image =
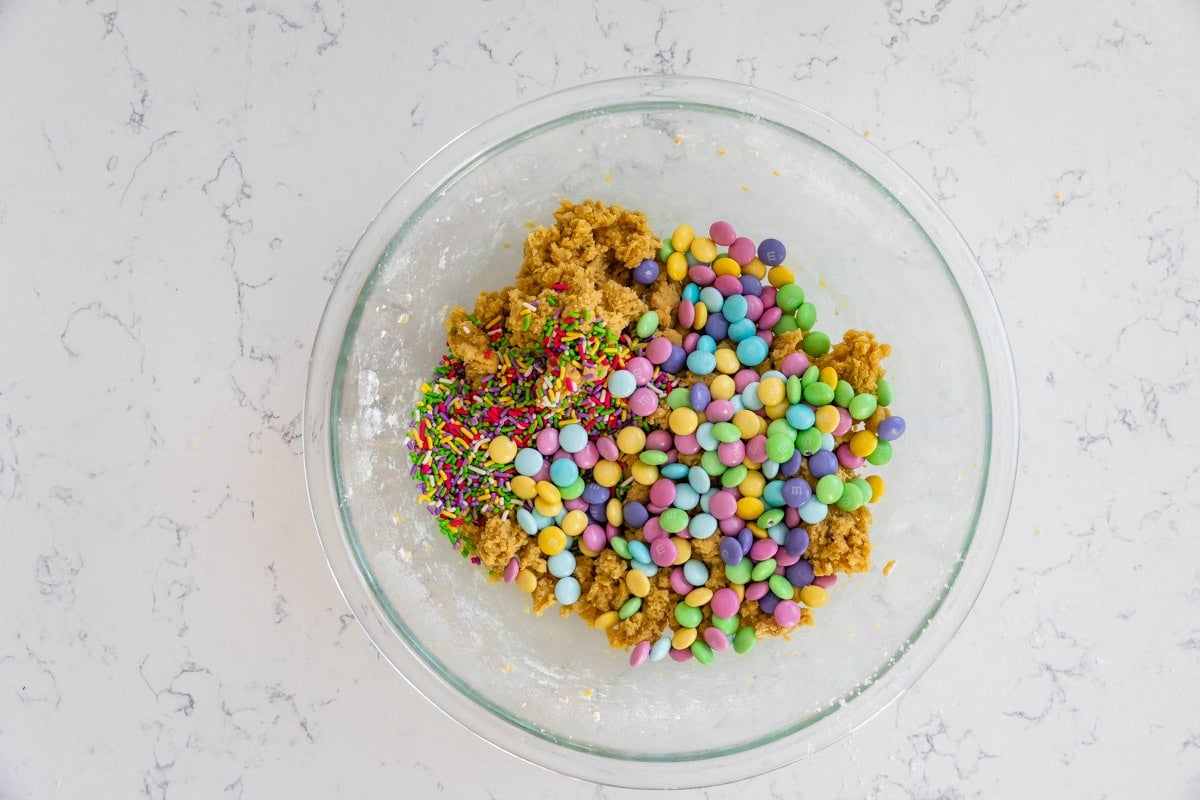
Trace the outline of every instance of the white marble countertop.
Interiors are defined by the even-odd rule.
[[[589,80],[655,71],[745,80],[805,101],[868,135],[938,197],[982,262],[1008,326],[1020,380],[1022,462],[1008,531],[987,586],[958,638],[913,689],[855,734],[797,765],[706,797],[1200,797],[1200,436],[1195,403],[1200,393],[1200,5],[1185,0],[1064,3],[1045,0],[905,0],[844,4],[635,2],[551,3],[448,1],[431,5],[360,0],[175,3],[120,0],[11,0],[0,4],[0,755],[0,798],[253,798],[275,797],[632,798],[642,793],[586,785],[519,762],[472,736],[426,702],[379,658],[336,591],[308,516],[300,453],[300,409],[309,348],[330,283],[367,220],[403,178],[447,138],[518,101]]]

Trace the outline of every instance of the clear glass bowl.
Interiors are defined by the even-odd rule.
[[[356,245],[334,287],[314,342],[304,413],[304,455],[312,513],[334,577],[357,618],[385,657],[424,696],[468,729],[519,757],[569,775],[619,786],[676,788],[716,784],[767,772],[830,744],[886,707],[927,668],[956,632],[980,591],[1002,536],[1014,482],[1018,428],[1014,373],[1002,323],[977,263],[953,225],[910,177],[861,136],[804,106],[763,90],[714,80],[653,77],[599,82],[544,97],[470,129],[423,164],[385,205]],[[754,239],[775,236],[787,244],[790,264],[835,341],[846,327],[871,330],[895,349],[886,365],[909,430],[886,469],[887,495],[874,507],[874,568],[839,582],[813,626],[784,639],[764,639],[749,655],[719,654],[712,667],[663,661],[631,670],[626,653],[609,649],[602,633],[552,611],[537,619],[516,587],[489,583],[484,572],[452,551],[419,501],[403,443],[415,400],[445,349],[443,319],[449,306],[472,305],[477,292],[512,284],[530,219],[547,224],[560,198],[594,198],[644,211],[661,236],[685,221],[699,228],[723,218]],[[879,567],[894,558],[895,570],[885,577]]]

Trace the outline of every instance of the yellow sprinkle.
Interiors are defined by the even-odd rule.
[[[611,182],[612,180],[612,176],[610,172],[606,172],[605,176],[604,177],[605,182]]]
[[[720,157],[722,157],[726,155],[726,151],[723,149],[719,149],[716,154]]]
[[[751,189],[747,186],[744,185],[740,187],[743,192],[749,192],[750,190]]]
[[[679,144],[683,141],[683,137],[681,135],[677,135],[674,140],[675,144]]]
[[[895,565],[896,561],[894,559],[888,561],[884,566],[882,570],[882,574],[886,576],[890,575],[892,570]]]

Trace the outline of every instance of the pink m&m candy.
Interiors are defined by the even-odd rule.
[[[742,286],[740,280],[736,277],[729,275],[722,275],[715,278],[713,285],[720,293],[724,297],[729,297],[735,294],[741,294],[742,290]]]
[[[754,242],[748,238],[744,237],[737,237],[729,244],[728,251],[729,256],[735,260],[739,265],[744,267],[752,261],[756,256],[756,248]]]
[[[793,600],[782,600],[776,607],[773,614],[775,620],[782,628],[790,628],[799,623],[801,616],[801,610],[799,605]]]
[[[709,513],[718,520],[725,520],[733,517],[737,509],[737,499],[731,490],[723,489],[713,494],[709,501]]]
[[[674,482],[668,478],[660,478],[654,482],[649,491],[649,497],[653,504],[666,508],[674,501],[676,497],[676,486]]]
[[[714,652],[718,652],[726,650],[730,647],[729,637],[717,628],[713,627],[709,627],[705,629],[703,636],[705,642]]]
[[[512,557],[506,564],[503,573],[503,579],[505,583],[511,583],[515,580],[520,568],[520,563],[516,557]]]
[[[726,587],[722,587],[715,592],[710,602],[711,609],[713,614],[720,617],[730,618],[737,614],[740,607],[740,600],[735,590]]]
[[[755,541],[750,550],[750,556],[753,561],[758,562],[764,561],[775,556],[779,546],[772,539],[764,538]]]
[[[840,444],[835,452],[837,456],[838,462],[844,467],[848,469],[857,469],[865,463],[865,458],[854,454],[847,444]]]
[[[723,442],[718,445],[717,454],[722,465],[729,468],[735,467],[742,463],[746,455],[746,448],[740,439],[730,442]]]
[[[592,552],[597,553],[604,549],[608,541],[604,528],[596,524],[591,524],[586,527],[581,536],[582,542],[585,547]]]
[[[654,337],[646,346],[644,350],[645,356],[653,365],[660,365],[666,362],[671,354],[671,343],[668,339],[661,337]]]
[[[846,408],[836,407],[839,417],[839,421],[832,432],[835,437],[840,437],[847,433],[853,425],[853,420],[849,412]]]
[[[651,646],[649,641],[643,640],[634,647],[630,657],[630,662],[631,667],[637,667],[646,662],[650,654]]]
[[[680,595],[686,595],[692,591],[693,587],[687,580],[682,567],[677,567],[671,571],[669,578],[669,582],[673,591]]]
[[[599,460],[599,452],[596,443],[588,442],[583,449],[571,456],[580,469],[592,469]]]
[[[645,357],[638,356],[629,360],[625,367],[634,377],[637,386],[644,386],[649,382],[653,375],[653,364]]]
[[[764,306],[760,297],[753,295],[745,296],[747,306],[746,315],[746,319],[757,322],[764,310]]]
[[[676,310],[678,321],[681,326],[686,329],[690,329],[695,321],[695,307],[693,302],[686,300],[681,300]]]
[[[646,450],[656,450],[665,452],[671,449],[673,440],[670,432],[661,429],[657,429],[647,434],[646,440]]]
[[[540,431],[536,437],[536,442],[537,450],[544,455],[553,455],[558,451],[559,445],[558,429],[547,427]]]
[[[712,400],[705,409],[705,415],[708,421],[714,423],[727,421],[733,418],[734,412],[734,408],[731,402],[727,400]]]
[[[785,376],[800,375],[806,370],[810,364],[808,357],[804,353],[798,352],[788,353],[783,359],[780,366],[781,370]]]
[[[639,416],[646,417],[651,415],[658,409],[658,398],[656,394],[644,386],[637,389],[629,399],[628,402],[630,410],[635,414]]]
[[[642,527],[642,532],[646,542],[651,543],[660,538],[669,537],[666,531],[663,530],[657,516],[651,516]],[[648,507],[647,511],[651,511]]]
[[[653,562],[660,567],[667,567],[671,566],[678,555],[678,548],[674,542],[670,537],[664,536],[653,541],[650,546],[651,557]]]
[[[604,436],[597,440],[595,444],[600,457],[606,460],[615,461],[620,458],[620,451],[611,437]]]
[[[747,386],[759,380],[760,376],[757,372],[751,369],[742,369],[735,373],[734,378],[736,390],[739,394],[745,390]]]
[[[717,245],[724,246],[728,246],[735,240],[736,236],[735,230],[732,224],[724,221],[718,221],[711,224],[709,231],[709,236]]]
[[[735,515],[719,521],[719,528],[724,535],[735,535],[742,531],[745,527],[745,521]]]

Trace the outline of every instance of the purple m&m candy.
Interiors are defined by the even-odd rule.
[[[813,583],[814,577],[814,572],[812,566],[808,561],[802,559],[794,564],[786,568],[784,574],[788,581],[795,587],[802,587]]]
[[[809,546],[810,538],[806,529],[802,527],[796,527],[789,530],[785,538],[784,548],[788,554],[798,557],[803,555]]]
[[[879,423],[877,430],[877,435],[880,440],[891,442],[901,437],[906,429],[906,424],[903,418],[898,416],[890,416]]]
[[[653,259],[644,259],[632,272],[633,280],[642,285],[649,285],[655,281],[659,275],[659,266]]]
[[[743,528],[737,535],[738,542],[741,546],[744,553],[748,553],[753,545],[755,538],[752,531],[748,528]]]
[[[773,267],[783,263],[786,256],[786,250],[782,242],[773,238],[762,239],[757,250],[759,260],[769,267]]]
[[[742,294],[756,297],[760,297],[762,292],[763,287],[761,281],[756,277],[747,274],[740,277],[739,281],[742,288]]]
[[[582,495],[582,499],[590,505],[604,503],[610,498],[611,494],[610,490],[594,482],[587,482]]]
[[[715,340],[719,341],[726,338],[729,327],[729,323],[722,314],[718,312],[709,316],[705,324],[704,331]]]
[[[725,564],[731,566],[735,566],[743,560],[744,556],[744,552],[736,537],[723,537],[719,548],[721,557]]]
[[[838,468],[838,460],[836,455],[829,451],[821,450],[808,457],[808,464],[809,470],[813,477],[819,479],[827,475],[834,474]]]
[[[670,356],[661,365],[662,370],[669,373],[677,373],[682,370],[686,363],[687,355],[683,348],[677,345],[672,345]]]
[[[634,501],[625,504],[623,508],[623,513],[624,521],[629,525],[636,528],[644,525],[649,518],[649,514],[646,508],[641,502]]]
[[[807,482],[801,478],[792,478],[784,483],[781,492],[784,502],[789,507],[794,508],[798,508],[808,501],[812,494],[811,488]]]
[[[703,383],[696,383],[689,389],[689,404],[691,408],[698,412],[703,412],[708,406],[711,401],[711,393],[708,386]]]
[[[798,448],[789,459],[780,465],[780,474],[786,476],[792,476],[797,474],[803,462],[803,454]]]
[[[769,592],[758,601],[760,609],[765,613],[773,614],[780,602],[780,598],[772,593]]]

